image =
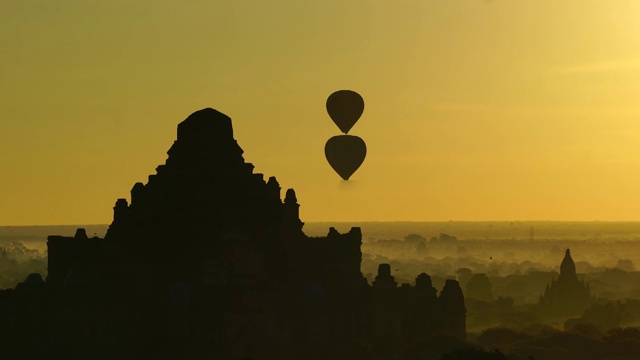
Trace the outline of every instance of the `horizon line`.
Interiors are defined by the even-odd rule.
[[[471,223],[494,222],[541,222],[572,223],[592,223],[596,222],[609,223],[640,223],[640,219],[636,220],[507,220],[501,219],[503,220],[336,220],[304,221],[305,224],[310,223],[431,223],[460,222]],[[67,226],[108,226],[112,223],[67,223],[65,224],[37,224],[15,225],[0,225],[0,227],[44,227]]]

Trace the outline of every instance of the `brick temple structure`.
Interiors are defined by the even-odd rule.
[[[466,312],[462,292],[456,280],[448,280],[439,297],[427,274],[418,274],[415,286],[397,286],[388,264],[381,264],[375,281],[370,285],[360,271],[362,234],[359,227],[341,235],[332,227],[324,238],[304,235],[296,192],[289,188],[284,195],[276,178],[253,172],[253,165],[244,161],[242,150],[233,136],[231,118],[208,107],[194,113],[178,125],[177,139],[168,151],[168,158],[145,183],[136,183],[131,190],[130,199],[120,198],[115,203],[113,220],[104,238],[89,238],[81,228],[74,237],[52,236],[48,238],[49,269],[44,289],[52,314],[48,321],[52,342],[81,355],[103,347],[116,356],[137,358],[151,356],[160,357],[180,354],[181,358],[208,356],[233,359],[341,358],[353,353],[353,344],[366,343],[374,352],[391,354],[400,351],[407,343],[428,335],[441,334],[464,340]]]

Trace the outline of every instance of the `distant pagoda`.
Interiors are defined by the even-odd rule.
[[[571,316],[581,314],[591,303],[593,299],[591,293],[589,285],[584,283],[584,279],[578,280],[575,264],[571,256],[569,248],[567,249],[563,260],[560,267],[560,274],[557,280],[552,278],[551,283],[547,285],[544,293],[540,298],[540,305],[542,313],[552,316]]]

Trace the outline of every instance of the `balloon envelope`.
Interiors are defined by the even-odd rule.
[[[361,166],[366,156],[366,144],[360,137],[349,135],[340,135],[329,138],[325,146],[325,155],[330,165],[344,180],[348,180],[353,173]]]
[[[357,92],[349,90],[340,90],[331,94],[328,98],[326,104],[327,111],[331,118],[343,133],[347,134],[358,120],[362,114],[364,109],[364,100]]]

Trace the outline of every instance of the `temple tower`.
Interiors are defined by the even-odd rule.
[[[566,317],[580,314],[589,306],[592,301],[591,293],[589,287],[582,282],[578,280],[575,264],[571,256],[569,249],[566,249],[565,255],[560,266],[560,274],[557,280],[552,279],[551,283],[546,286],[544,293],[541,297],[540,302],[541,309],[544,314],[554,317]]]
[[[576,267],[570,253],[570,249],[566,249],[565,256],[561,264],[560,271],[560,275],[558,280],[563,282],[568,281],[572,282],[577,280]]]
[[[439,298],[440,305],[442,310],[442,314],[444,318],[443,325],[443,332],[444,334],[456,337],[462,340],[466,340],[466,310],[463,292],[457,280],[447,279],[444,287]]]

